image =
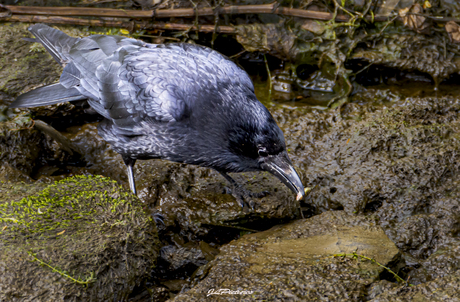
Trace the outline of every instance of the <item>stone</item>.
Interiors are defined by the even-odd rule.
[[[280,225],[266,231],[244,236],[222,247],[220,255],[195,273],[196,278],[191,289],[178,295],[173,301],[201,301],[205,298],[221,301],[238,301],[242,299],[265,300],[315,300],[326,299],[331,301],[360,299],[367,294],[367,287],[374,282],[378,281],[384,269],[381,265],[391,266],[399,262],[399,251],[375,222],[368,218],[347,214],[342,211],[330,211],[307,219],[294,221],[286,225]]]

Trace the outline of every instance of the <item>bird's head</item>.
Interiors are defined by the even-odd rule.
[[[234,154],[238,155],[243,163],[251,170],[262,170],[267,171],[275,176],[296,194],[297,201],[301,199],[305,196],[304,188],[299,176],[294,168],[286,150],[286,146],[283,133],[267,109],[264,107],[263,114],[259,113],[257,117],[251,120],[246,120],[238,127],[233,129],[229,135],[230,148]]]

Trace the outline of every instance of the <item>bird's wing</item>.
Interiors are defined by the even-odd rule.
[[[60,79],[60,84],[67,88],[74,87],[84,95],[91,99],[96,100],[100,98],[99,93],[99,89],[97,83],[96,70],[103,60],[114,53],[118,48],[131,45],[131,46],[140,47],[146,44],[141,41],[124,37],[116,36],[94,35],[79,40],[73,45],[68,52],[69,62],[64,69]]]
[[[35,24],[27,29],[37,38],[30,41],[35,42],[40,42],[58,63],[62,66],[69,62],[69,51],[72,45],[74,45],[80,38],[71,37],[61,31],[48,26],[44,24]]]
[[[104,108],[105,114],[111,117],[120,130],[136,133],[136,125],[146,121],[163,122],[172,123],[186,118],[197,104],[202,104],[207,100],[202,100],[204,90],[217,92],[220,83],[237,83],[245,86],[253,91],[254,87],[246,72],[222,55],[208,48],[189,44],[167,44],[163,45],[150,45],[136,49],[132,47],[123,47],[110,57],[103,61],[96,73],[98,78],[101,100],[101,104]]]

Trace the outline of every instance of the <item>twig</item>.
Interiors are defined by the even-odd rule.
[[[214,43],[217,36],[216,32],[219,25],[218,26],[219,18],[219,14],[220,2],[214,10],[214,21],[215,29],[212,34],[211,47],[213,50],[214,48]]]
[[[370,63],[355,73],[353,75],[355,76],[364,71],[374,64],[372,61],[371,63]]]
[[[398,20],[398,15],[397,15],[394,17],[386,23],[382,29],[379,33],[378,35],[381,35],[384,31],[389,25],[389,24],[393,23],[397,18]]]
[[[256,230],[243,227],[239,226],[228,225],[224,224],[212,223],[206,223],[202,225],[204,225],[215,226],[229,228],[234,229],[256,233],[261,232],[258,230]]]
[[[17,131],[24,130],[28,130],[32,129],[35,125],[35,120],[31,119],[32,121],[32,125],[28,127],[20,128],[16,128],[9,130],[12,131]]]
[[[40,120],[34,120],[35,122],[34,124],[37,129],[44,133],[45,133],[53,139],[61,146],[63,150],[67,151],[70,155],[73,155],[73,151],[79,154],[83,154],[84,153],[67,138],[58,131],[51,126],[44,122]]]
[[[172,37],[164,36],[147,35],[145,34],[133,34],[134,37],[147,37],[159,39],[166,40],[180,41],[180,39]]]
[[[246,52],[246,50],[243,50],[229,57],[231,59],[237,57]]]
[[[349,15],[352,21],[352,24],[356,18],[356,16],[354,15],[346,9],[340,5],[338,4],[337,0],[333,0],[336,6],[346,13],[347,14]]]
[[[189,0],[190,2],[193,6],[193,8],[195,19],[194,25],[196,29],[196,34],[198,35],[200,27],[199,22],[199,16],[197,12],[198,8],[196,4],[191,0]]]
[[[272,83],[271,74],[268,64],[268,62],[266,58],[266,56],[264,53],[264,59],[267,72],[269,85],[269,100],[271,100],[272,87]]]

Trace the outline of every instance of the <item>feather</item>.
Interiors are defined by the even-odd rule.
[[[50,85],[38,88],[27,93],[21,95],[14,101],[10,104],[9,108],[18,108],[35,107],[55,104],[58,103],[71,101],[82,100],[86,99],[86,97],[80,94],[79,90],[72,88],[68,89],[61,85],[60,83]]]

